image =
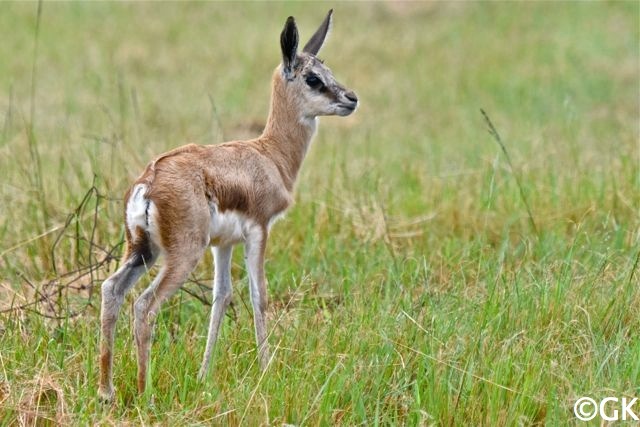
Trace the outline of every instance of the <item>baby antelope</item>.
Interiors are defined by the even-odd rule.
[[[255,139],[204,146],[189,144],[163,154],[151,162],[125,195],[125,216],[126,250],[121,267],[102,284],[100,377],[99,392],[102,399],[111,400],[114,394],[112,368],[115,324],[126,293],[161,255],[164,259],[164,265],[149,287],[139,296],[134,305],[134,329],[138,368],[137,381],[138,391],[142,393],[146,386],[151,339],[156,317],[162,304],[181,287],[208,247],[212,247],[215,266],[212,307],[206,347],[199,374],[200,380],[206,375],[223,316],[232,296],[231,275],[232,250],[235,244],[244,243],[259,362],[262,369],[266,369],[269,359],[266,319],[267,296],[264,263],[266,243],[272,225],[292,203],[294,186],[301,164],[316,131],[317,116],[330,115],[348,116],[356,110],[358,99],[355,93],[337,82],[329,68],[316,57],[324,42],[332,22],[331,10],[300,53],[298,49],[298,32],[293,16],[287,19],[280,37],[282,61],[273,74],[271,83],[272,91],[269,115],[262,135]]]

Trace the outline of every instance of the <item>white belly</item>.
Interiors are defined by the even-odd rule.
[[[241,242],[245,240],[251,230],[256,224],[241,213],[234,211],[219,212],[216,206],[212,204],[211,211],[211,220],[209,229],[210,239],[210,244],[216,246],[224,246]]]

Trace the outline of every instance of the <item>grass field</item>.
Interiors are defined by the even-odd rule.
[[[156,269],[129,295],[118,325],[115,360],[116,401],[110,406],[97,401],[100,282],[118,266],[123,241],[122,194],[153,156],[189,141],[204,144],[258,135],[267,115],[270,74],[280,60],[279,35],[287,15],[296,16],[303,41],[311,35],[331,5],[322,3],[98,3],[44,3],[38,25],[37,3],[0,3],[0,424],[108,424],[483,425],[580,424],[572,410],[578,397],[640,397],[640,171],[639,167],[640,9],[638,2],[412,3],[335,3],[334,29],[321,55],[340,80],[358,93],[362,107],[350,118],[323,118],[299,179],[296,204],[273,229],[267,253],[270,343],[275,356],[264,376],[257,367],[252,318],[241,247],[234,254],[234,308],[226,318],[207,382],[195,379],[205,344],[212,260],[209,253],[183,291],[168,302],[159,316],[152,352],[150,391],[141,397],[135,391],[135,348],[132,337],[132,303]],[[511,165],[479,112],[485,109],[507,148]]]

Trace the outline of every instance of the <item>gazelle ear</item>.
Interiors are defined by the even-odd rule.
[[[304,47],[302,51],[315,55],[317,55],[322,47],[324,42],[331,27],[332,23],[332,19],[333,9],[330,9],[326,17],[320,26]]]
[[[286,22],[280,37],[280,41],[283,58],[283,70],[287,79],[291,78],[293,74],[293,70],[296,65],[296,57],[299,38],[297,27],[294,18],[290,16]]]

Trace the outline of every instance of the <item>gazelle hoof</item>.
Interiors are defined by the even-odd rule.
[[[113,402],[114,398],[114,391],[113,389],[107,390],[105,390],[101,388],[98,392],[98,398],[99,402],[105,404],[109,404]]]

